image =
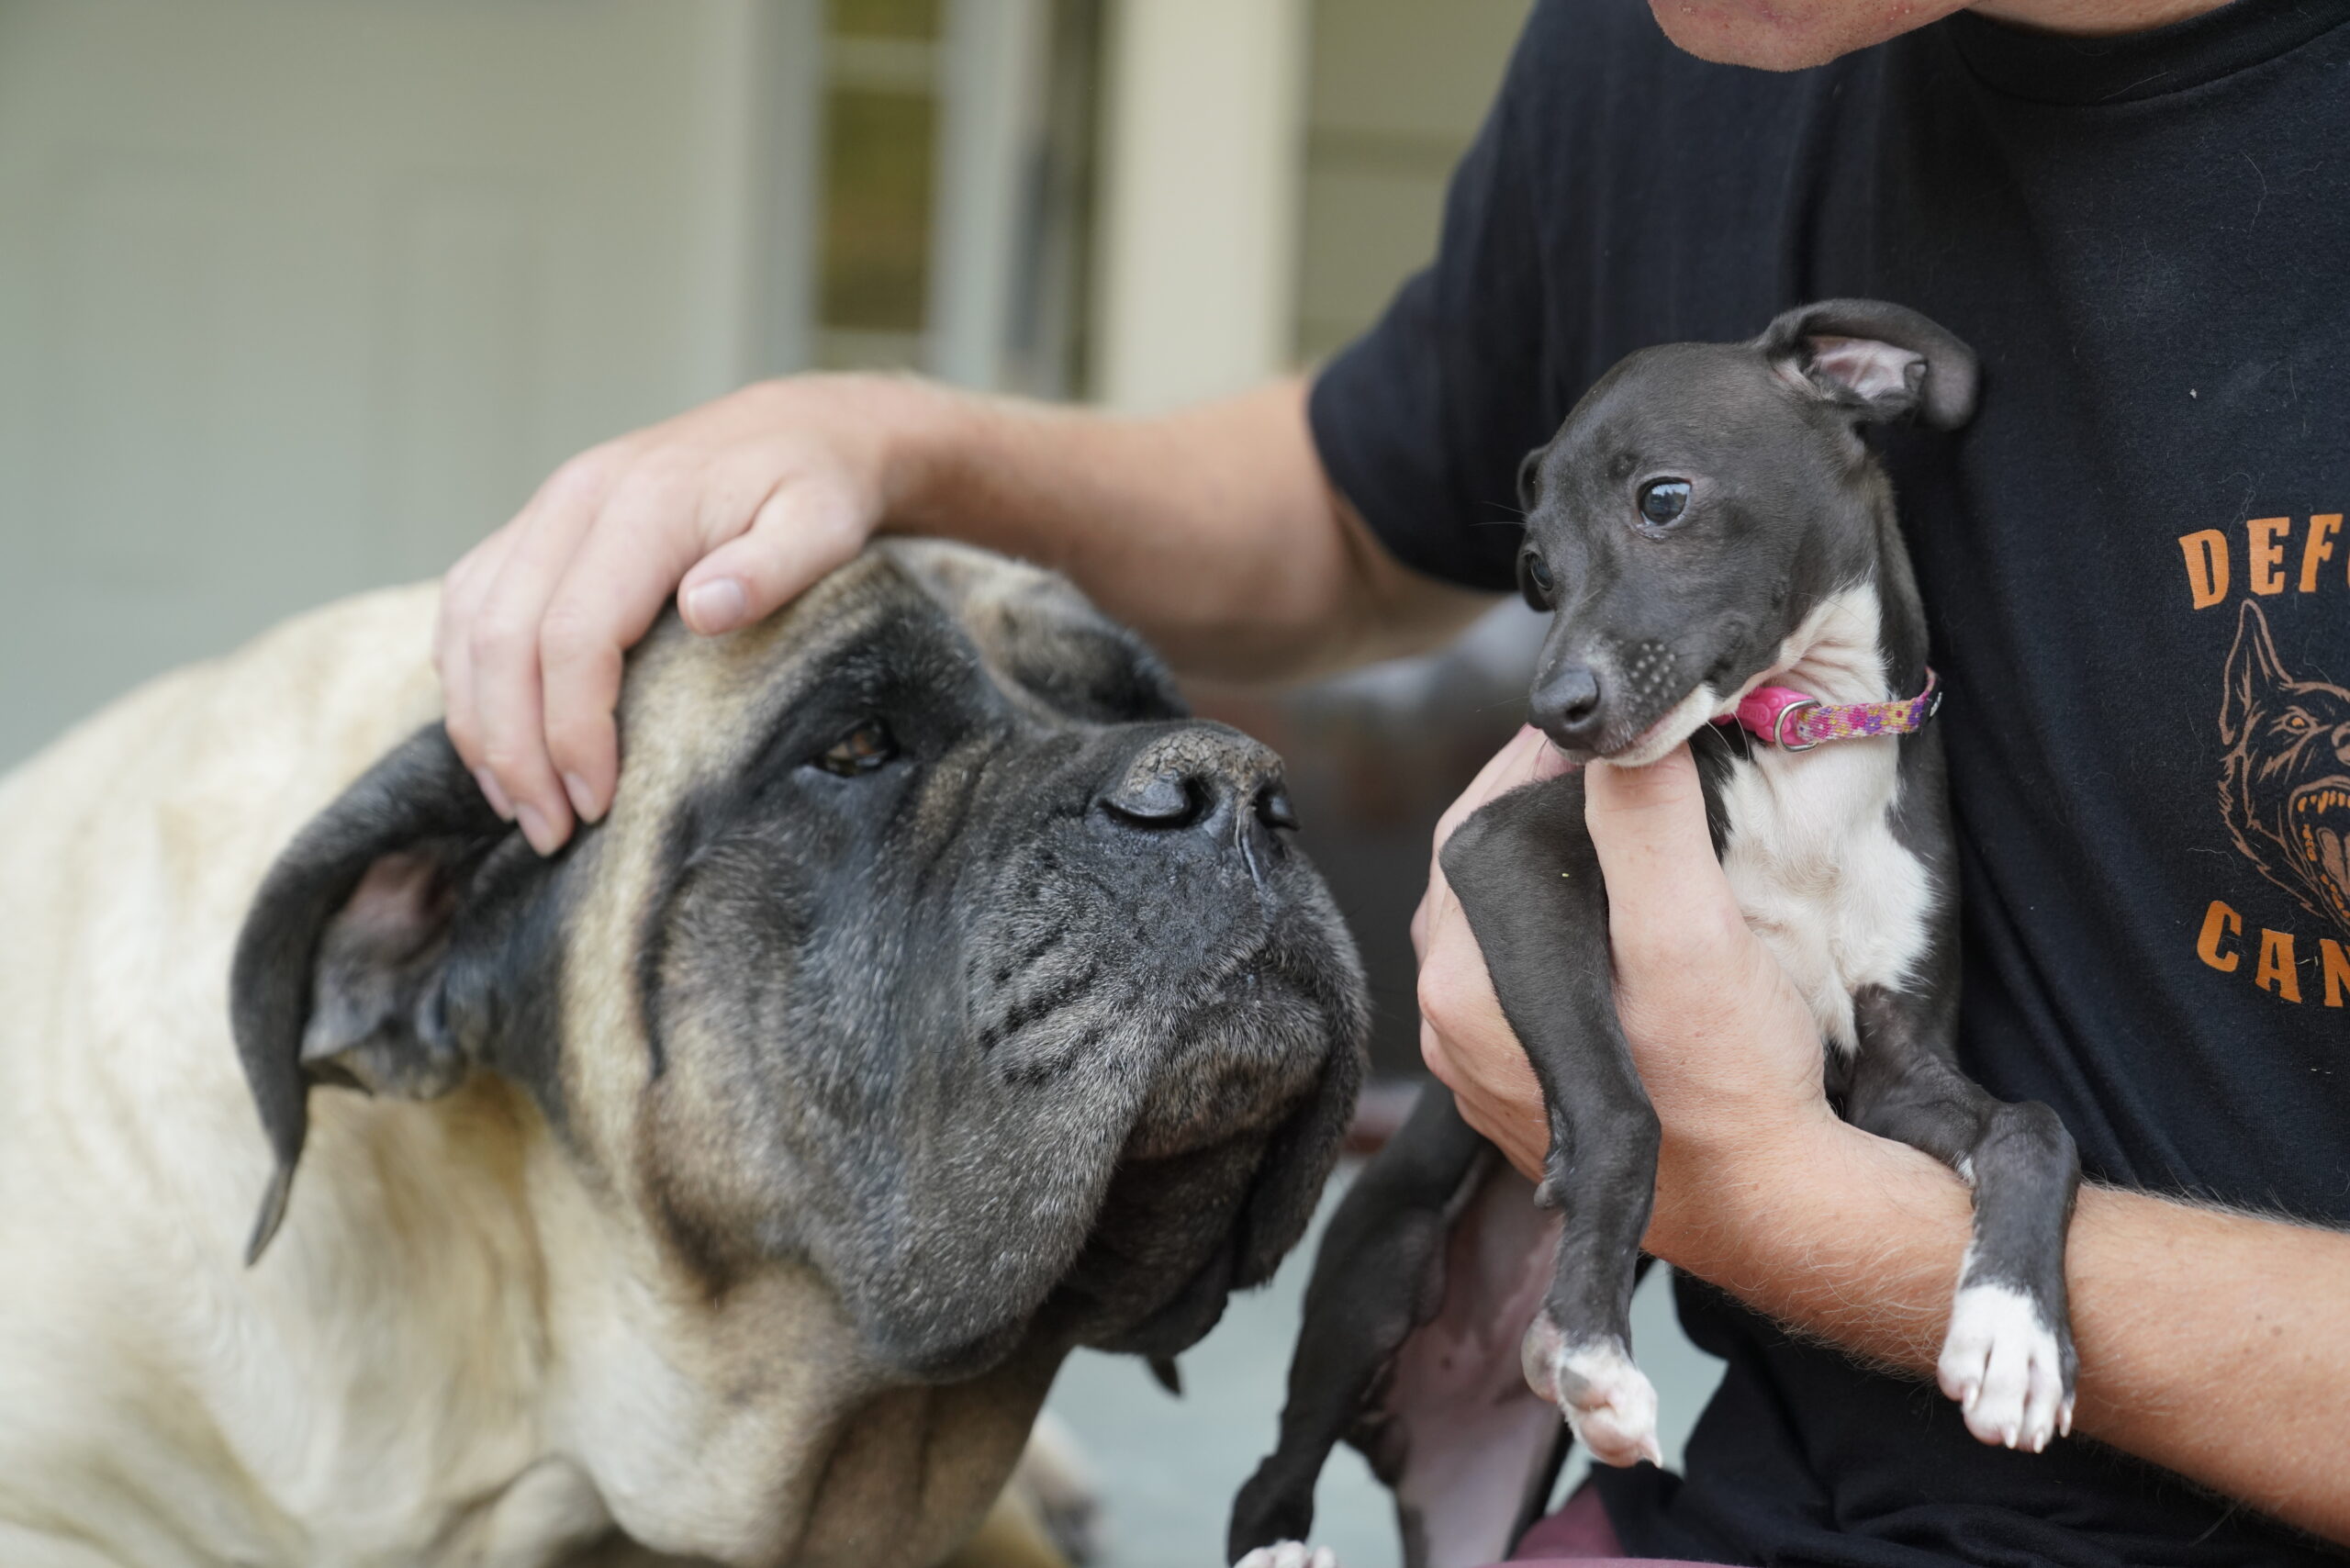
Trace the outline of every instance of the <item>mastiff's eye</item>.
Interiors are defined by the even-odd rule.
[[[2295,734],[2305,733],[2314,727],[2314,721],[2304,711],[2297,708],[2289,711],[2283,717],[2283,727]]]
[[[1690,498],[1692,487],[1688,480],[1678,478],[1661,478],[1650,481],[1641,487],[1638,495],[1638,506],[1641,516],[1650,524],[1661,526],[1673,522],[1683,514]]]
[[[817,765],[827,771],[842,777],[851,777],[873,771],[889,762],[899,753],[896,742],[887,727],[878,721],[866,721],[840,738],[817,759]]]
[[[1521,593],[1528,606],[1538,611],[1547,611],[1552,608],[1553,577],[1549,567],[1539,555],[1529,550],[1521,554],[1518,562],[1518,581]]]

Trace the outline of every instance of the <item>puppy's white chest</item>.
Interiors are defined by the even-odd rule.
[[[1897,741],[1888,738],[1831,743],[1804,753],[1762,750],[1736,763],[1720,793],[1729,825],[1722,858],[1725,873],[1750,925],[1774,954],[1811,1008],[1825,1041],[1848,1052],[1857,1044],[1851,993],[1870,983],[1897,989],[1908,982],[1928,945],[1934,890],[1924,866],[1894,834],[1890,817],[1898,794]]]

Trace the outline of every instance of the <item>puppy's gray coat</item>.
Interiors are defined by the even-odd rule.
[[[1975,1242],[1962,1266],[1939,1378],[1982,1440],[2038,1449],[2069,1423],[2075,1369],[2062,1259],[2078,1172],[2073,1142],[2046,1106],[1998,1103],[1957,1070],[1955,871],[1937,728],[1785,749],[1715,727],[1757,686],[1783,683],[1831,705],[1880,704],[1926,689],[1927,631],[1888,484],[1859,427],[1914,414],[1946,431],[1971,416],[1977,366],[1962,342],[1916,313],[1884,302],[1841,299],[1789,310],[1744,344],[1668,344],[1630,355],[1598,380],[1520,474],[1528,516],[1519,577],[1529,603],[1553,616],[1531,690],[1531,718],[1570,758],[1593,765],[1644,765],[1688,740],[1698,756],[1716,849],[1744,915],[1808,1003],[1825,1047],[1828,1092],[1852,1123],[1942,1159],[1975,1187]],[[1628,1311],[1651,1206],[1659,1130],[1616,1017],[1605,884],[1583,823],[1583,776],[1578,771],[1499,797],[1472,815],[1446,845],[1441,860],[1542,1089],[1551,1135],[1540,1199],[1561,1215],[1549,1237],[1487,1185],[1516,1186],[1438,1089],[1347,1199],[1318,1256],[1279,1448],[1240,1494],[1231,1532],[1234,1553],[1305,1533],[1313,1478],[1333,1441],[1351,1436],[1395,1487],[1413,1562],[1445,1566],[1502,1557],[1555,1470],[1548,1423],[1500,1377],[1476,1373],[1524,1323],[1523,1374],[1604,1462],[1655,1458],[1655,1394],[1629,1358]]]
[[[632,661],[621,711],[625,767],[610,819],[544,862],[487,810],[436,724],[429,589],[355,599],[145,688],[0,784],[0,1560],[18,1568],[115,1564],[555,1563],[610,1535],[723,1563],[927,1564],[969,1531],[1004,1480],[1058,1361],[1075,1345],[1172,1355],[1213,1325],[1228,1290],[1261,1280],[1301,1231],[1337,1148],[1357,1083],[1365,1005],[1354,955],[1316,877],[1287,846],[1277,760],[1234,731],[1190,721],[1148,653],[1049,575],[948,545],[875,548],[768,623],[712,641],[665,622]]]

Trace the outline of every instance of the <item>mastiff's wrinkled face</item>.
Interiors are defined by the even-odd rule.
[[[1262,1280],[1300,1234],[1334,1158],[1357,1086],[1366,1005],[1355,954],[1317,877],[1292,849],[1278,759],[1236,731],[1191,720],[1153,656],[1055,577],[957,546],[877,546],[767,625],[712,641],[665,623],[632,662],[621,712],[624,771],[611,818],[547,862],[487,812],[437,726],[402,745],[300,834],[264,883],[241,942],[232,993],[240,1051],[280,1164],[253,1245],[276,1227],[305,1136],[307,1091],[320,1082],[427,1097],[487,1070],[524,1085],[590,1182],[636,1212],[683,1277],[717,1299],[775,1266],[812,1267],[836,1294],[877,1363],[920,1382],[969,1377],[1035,1339],[1171,1355],[1211,1327],[1229,1290]]]

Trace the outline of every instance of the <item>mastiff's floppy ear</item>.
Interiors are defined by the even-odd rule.
[[[241,1060],[276,1162],[246,1252],[256,1260],[280,1225],[307,1129],[307,1092],[313,1083],[339,1084],[377,1093],[425,1099],[456,1088],[471,1066],[452,1023],[445,985],[458,918],[487,857],[510,832],[487,805],[437,722],[396,747],[299,833],[263,880],[240,935],[231,973],[230,1016]]]
[[[1782,377],[1868,420],[1896,420],[1917,414],[1935,429],[1953,430],[1967,422],[1975,405],[1978,375],[1975,355],[1961,340],[1919,313],[1885,301],[1838,298],[1800,307],[1777,316],[1755,343]]]

